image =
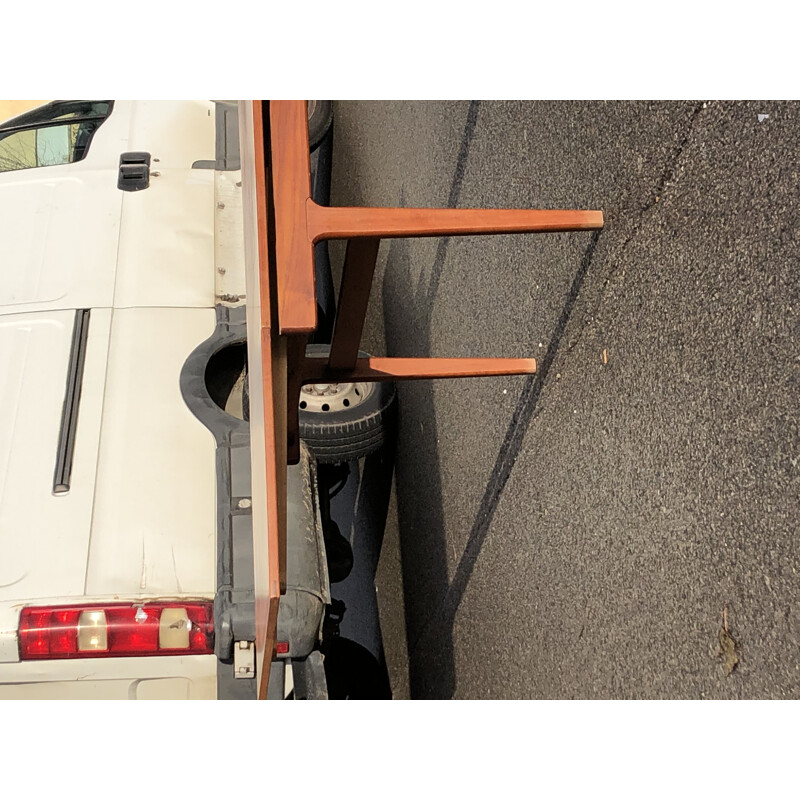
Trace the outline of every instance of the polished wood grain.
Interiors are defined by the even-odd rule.
[[[557,232],[601,229],[604,223],[602,211],[587,210],[464,209],[387,208],[353,207],[326,207],[318,205],[309,198],[306,204],[308,235],[312,243],[327,239],[350,239],[356,237],[390,238]]]
[[[247,293],[247,316],[251,422],[252,501],[255,604],[256,664],[259,698],[266,698],[271,662],[275,651],[278,607],[282,580],[281,553],[285,551],[286,509],[286,365],[285,348],[277,329],[277,306],[269,254],[274,245],[269,232],[270,206],[269,178],[264,143],[263,107],[260,101],[248,102],[239,103],[242,164],[243,230]]]
[[[311,195],[309,147],[306,101],[271,101],[269,105],[272,188],[274,207],[275,251],[275,267],[277,279],[279,325],[280,333],[312,333],[317,326],[317,315],[313,245],[306,232],[306,204]]]
[[[269,106],[272,185],[275,207],[277,289],[279,306],[279,329],[285,334],[314,332],[317,317],[313,244],[326,239],[387,238],[552,232],[595,230],[603,227],[602,211],[584,210],[471,209],[325,207],[314,203],[311,194],[306,101],[272,101]]]
[[[379,357],[357,358],[353,369],[339,370],[333,369],[325,358],[306,357],[303,368],[303,384],[366,381],[380,382],[385,381],[442,378],[457,378],[531,374],[536,372],[537,364],[535,359],[492,358],[395,358]]]

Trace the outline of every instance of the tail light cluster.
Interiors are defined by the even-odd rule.
[[[21,660],[64,659],[74,658],[209,654],[214,652],[213,604],[209,602],[180,603],[176,602],[135,604],[26,607],[21,612],[19,630],[19,650]]]

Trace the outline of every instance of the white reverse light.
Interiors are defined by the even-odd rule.
[[[104,651],[108,649],[107,623],[105,612],[101,610],[88,610],[82,612],[78,620],[77,646],[79,651]]]

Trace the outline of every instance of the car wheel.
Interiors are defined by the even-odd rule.
[[[357,382],[356,383],[316,384],[304,386],[301,391],[299,417],[300,435],[320,463],[336,463],[365,457],[381,448],[393,433],[396,392],[394,384],[390,382],[375,383]],[[310,356],[327,355],[330,351],[330,345],[309,345],[306,352]],[[367,357],[366,353],[360,352],[359,357]]]
[[[333,118],[333,108],[332,101],[328,100],[307,100],[309,138],[309,147],[310,151],[314,151],[321,142],[330,128]]]

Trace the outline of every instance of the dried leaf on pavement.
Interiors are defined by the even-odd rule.
[[[719,655],[723,663],[723,668],[726,676],[731,674],[735,669],[739,661],[737,653],[739,649],[739,645],[724,627],[720,629],[718,637],[719,641]]]

